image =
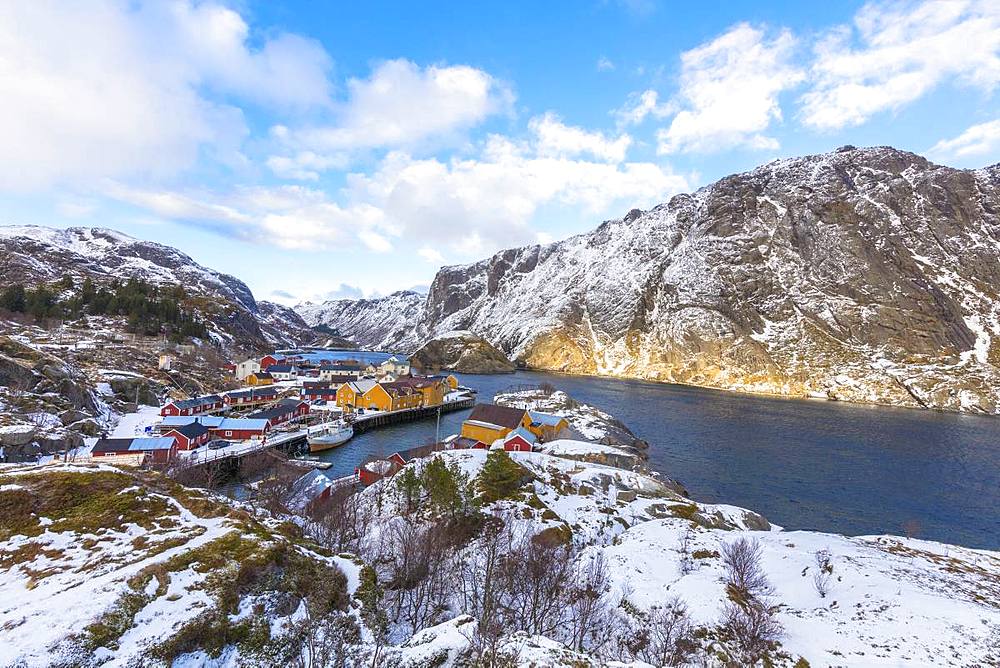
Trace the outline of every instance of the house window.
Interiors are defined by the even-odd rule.
[[[226,431],[225,434],[227,437],[231,437],[232,435],[232,431]]]

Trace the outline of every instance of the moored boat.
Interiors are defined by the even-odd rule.
[[[341,421],[324,423],[308,429],[307,434],[307,441],[310,452],[319,452],[337,447],[348,441],[352,437],[354,432],[352,426]]]

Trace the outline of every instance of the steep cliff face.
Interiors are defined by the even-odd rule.
[[[748,173],[733,176],[645,212],[635,210],[588,233],[553,244],[508,250],[472,265],[442,268],[431,286],[417,336],[424,339],[455,329],[468,329],[487,338],[512,358],[536,368],[583,373],[627,376],[795,396],[812,395],[858,401],[997,412],[1000,405],[998,290],[1000,283],[1000,165],[972,172],[937,166],[919,156],[889,148],[844,148],[834,153],[773,162]]]
[[[315,335],[300,317],[290,309],[266,302],[258,302],[246,284],[234,277],[201,266],[190,257],[174,248],[157,243],[140,240],[110,229],[96,228],[53,229],[41,226],[0,226],[0,285],[18,282],[26,284],[51,282],[70,275],[78,286],[88,277],[100,286],[114,280],[140,279],[161,286],[183,286],[192,299],[186,306],[193,308],[210,323],[219,340],[243,347],[266,349],[274,346],[295,345],[309,340]]]

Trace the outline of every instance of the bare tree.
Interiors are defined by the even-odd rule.
[[[606,562],[603,553],[598,552],[588,562],[586,566],[577,573],[577,585],[571,590],[568,610],[569,614],[569,644],[578,651],[588,650],[599,653],[611,637],[611,612],[607,593],[610,588],[610,579]]]
[[[730,597],[736,599],[743,599],[768,596],[772,590],[771,586],[761,566],[762,549],[758,540],[741,537],[722,546],[722,558],[727,571],[727,587]]]
[[[411,521],[401,520],[396,522],[386,534],[382,547],[387,573],[385,585],[388,612],[392,618],[407,625],[412,633],[438,622],[442,613],[446,611],[451,589],[452,571],[450,567],[449,543],[444,523],[421,526]]]
[[[697,648],[689,613],[685,604],[678,598],[674,597],[661,606],[655,607],[649,611],[627,645],[631,660],[639,660],[658,666],[676,666],[686,664]]]
[[[692,532],[690,526],[687,526],[681,536],[679,546],[680,561],[679,566],[681,574],[686,575],[692,572],[693,568],[693,562],[690,547]]]
[[[727,593],[730,599],[724,609],[721,629],[723,636],[729,643],[730,651],[735,654],[736,665],[754,665],[774,649],[783,632],[782,627],[775,617],[779,607],[771,602],[772,587],[761,565],[762,548],[759,541],[742,537],[722,546],[722,555],[727,574]]]
[[[815,561],[816,569],[813,574],[813,581],[814,587],[821,598],[825,598],[829,591],[830,583],[833,571],[832,556],[830,550],[824,549],[815,553]]]

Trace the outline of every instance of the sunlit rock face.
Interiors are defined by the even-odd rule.
[[[415,349],[420,343],[454,330],[468,330],[482,336],[517,363],[540,369],[653,379],[734,390],[997,413],[1000,405],[998,290],[1000,283],[1000,165],[973,171],[938,166],[917,155],[885,147],[860,149],[848,146],[828,154],[775,161],[747,173],[729,176],[690,195],[679,195],[647,212],[635,210],[588,233],[550,244],[506,250],[474,264],[441,268],[426,297],[337,307],[349,329],[373,332],[372,342],[386,348]],[[378,322],[389,312],[406,313],[398,328],[362,327],[358,323]],[[323,320],[336,328],[336,317]]]
[[[629,376],[723,388],[797,396],[812,395],[848,400],[997,412],[998,315],[1000,166],[970,171],[937,166],[919,156],[889,148],[845,148],[829,154],[776,161],[744,174],[735,175],[645,212],[634,211],[591,232],[553,244],[509,250],[472,265],[442,269],[432,284],[419,330],[421,336],[466,328],[484,336],[515,360],[537,368],[584,373]]]

